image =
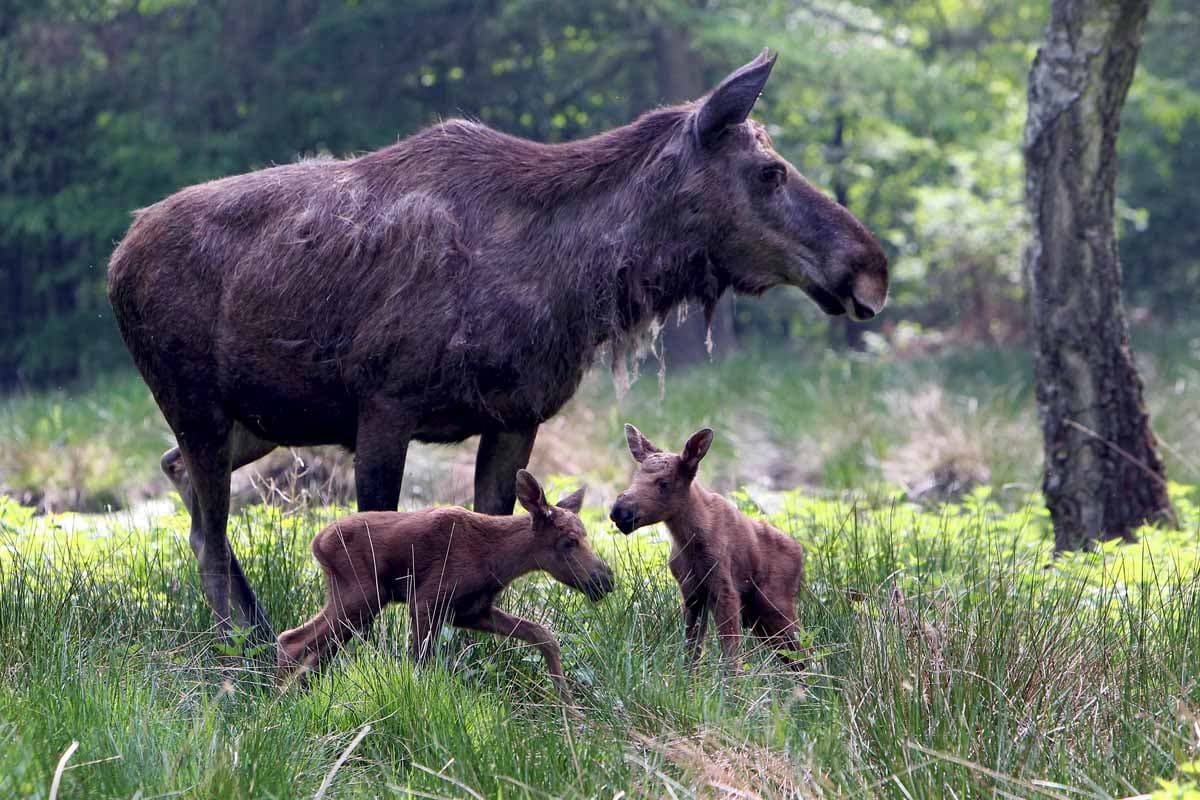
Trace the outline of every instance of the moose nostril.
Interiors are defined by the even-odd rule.
[[[864,321],[869,320],[875,316],[875,311],[862,303],[856,298],[852,298],[853,314],[853,318],[857,321]]]

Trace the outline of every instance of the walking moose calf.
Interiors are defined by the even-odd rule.
[[[564,584],[584,593],[595,602],[614,588],[611,569],[590,549],[578,514],[585,490],[580,489],[551,506],[534,476],[521,469],[517,474],[517,495],[529,516],[488,516],[457,507],[437,508],[414,512],[369,512],[356,514],[329,525],[316,536],[311,548],[326,577],[328,598],[325,607],[307,623],[278,637],[278,664],[281,679],[298,670],[319,668],[354,633],[364,631],[389,602],[407,602],[411,621],[410,644],[415,662],[427,660],[443,623],[523,640],[539,648],[562,699],[570,705],[571,697],[562,668],[558,642],[543,625],[507,614],[493,606],[501,593],[516,577],[542,569]]]
[[[660,451],[631,424],[624,426],[630,451],[639,466],[630,488],[620,494],[611,509],[611,520],[626,534],[642,526],[664,521],[672,538],[672,551],[668,565],[683,594],[686,641],[693,662],[701,655],[709,611],[715,616],[723,658],[735,668],[742,626],[749,627],[777,652],[800,650],[796,635],[799,624],[794,602],[803,581],[805,551],[799,543],[764,522],[747,517],[724,497],[704,489],[695,480],[697,470],[713,439],[713,430],[705,428],[692,435],[679,455]],[[801,662],[781,655],[790,666],[801,667]]]

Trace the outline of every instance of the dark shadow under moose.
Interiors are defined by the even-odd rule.
[[[518,516],[487,516],[453,506],[413,512],[362,512],[333,523],[316,535],[311,549],[326,578],[327,603],[310,621],[279,636],[277,653],[280,679],[319,668],[351,637],[366,632],[374,618],[390,603],[407,603],[410,621],[410,649],[416,664],[428,660],[444,623],[521,640],[539,648],[562,700],[570,706],[572,698],[562,666],[558,641],[543,625],[504,612],[494,606],[502,592],[516,578],[539,569],[597,602],[613,589],[613,573],[591,549],[578,514],[585,490],[581,489],[550,506],[538,482],[522,469],[516,477],[517,496],[530,514]]]
[[[584,140],[551,145],[522,140],[471,121],[448,120],[380,150],[347,160],[313,159],[189,187],[141,211],[110,261],[108,293],[120,331],[179,444],[162,461],[192,516],[191,536],[205,593],[219,624],[271,628],[226,538],[231,471],[280,446],[338,444],[355,451],[355,489],[359,511],[397,509],[409,442],[454,442],[479,434],[473,507],[491,515],[512,513],[513,474],[528,463],[538,426],[563,408],[603,345],[622,360],[643,332],[681,302],[697,302],[709,311],[726,290],[756,295],[781,284],[800,287],[826,312],[866,320],[882,310],[888,292],[887,260],[878,242],[853,215],[814,188],[774,150],[765,129],[747,118],[776,61],[764,52],[698,101],[649,112],[630,124]]]
[[[702,487],[695,479],[700,462],[712,444],[713,430],[705,428],[692,435],[679,454],[660,451],[634,425],[625,425],[628,447],[639,465],[629,488],[617,496],[609,516],[626,535],[639,527],[665,522],[672,540],[669,567],[682,592],[687,648],[693,663],[700,657],[710,614],[714,617],[725,666],[736,670],[742,627],[749,629],[791,669],[801,669],[804,665],[797,655],[801,648],[797,638],[800,627],[795,602],[804,580],[804,546],[763,521],[747,517],[727,499]]]

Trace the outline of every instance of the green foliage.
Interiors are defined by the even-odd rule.
[[[739,677],[721,675],[712,646],[696,672],[685,667],[677,593],[667,571],[665,533],[656,527],[627,537],[611,530],[598,506],[584,509],[589,534],[619,575],[616,593],[597,605],[540,576],[522,580],[502,601],[507,610],[546,621],[562,640],[564,664],[585,716],[580,724],[564,719],[535,650],[449,629],[434,665],[415,671],[405,655],[405,614],[391,612],[304,691],[279,692],[265,663],[221,656],[186,541],[186,516],[30,516],[28,510],[0,501],[0,762],[0,794],[45,798],[56,761],[72,740],[81,742],[64,776],[61,796],[311,797],[352,743],[355,747],[331,781],[329,797],[428,796],[705,797],[725,786],[766,796],[931,797],[1004,794],[1108,798],[1157,791],[1156,797],[1190,797],[1195,788],[1200,630],[1200,488],[1173,486],[1181,531],[1142,530],[1142,543],[1052,560],[1040,505],[1005,512],[987,489],[932,511],[895,497],[854,504],[792,492],[768,517],[808,548],[808,587],[800,599],[810,667],[803,676],[779,671],[770,653],[750,649]],[[322,581],[306,547],[313,532],[345,511],[327,507],[296,515],[257,507],[234,517],[234,546],[277,626],[293,627],[320,607]],[[759,505],[751,490],[737,496],[751,514]]]

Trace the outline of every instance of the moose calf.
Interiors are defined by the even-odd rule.
[[[704,428],[691,436],[680,454],[663,452],[650,443],[633,424],[624,425],[629,448],[639,465],[631,486],[617,497],[609,517],[626,535],[640,527],[664,521],[673,540],[669,566],[682,591],[685,620],[685,637],[693,663],[701,654],[709,611],[714,613],[724,660],[735,668],[741,628],[749,627],[775,651],[799,651],[795,600],[803,580],[804,548],[797,542],[766,523],[747,517],[725,498],[701,487],[695,480],[699,463],[711,445],[714,431]],[[802,662],[780,655],[791,666],[800,667]]]
[[[556,638],[542,625],[507,614],[493,605],[506,586],[521,575],[541,569],[597,602],[614,588],[612,570],[589,548],[584,527],[578,516],[585,490],[581,489],[550,506],[535,477],[521,469],[516,476],[517,495],[529,516],[488,516],[457,507],[436,508],[413,512],[369,512],[352,515],[325,528],[315,538],[311,548],[326,577],[328,598],[325,607],[307,623],[278,637],[278,665],[281,679],[298,670],[320,668],[353,633],[363,631],[389,602],[408,603],[411,625],[411,651],[418,664],[430,655],[442,622],[526,641],[539,648],[563,701],[571,703]]]

